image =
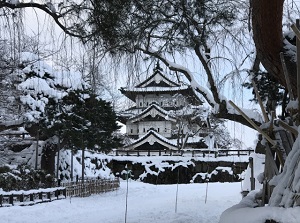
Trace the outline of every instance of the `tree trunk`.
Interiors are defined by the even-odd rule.
[[[284,0],[268,1],[270,0],[251,0],[252,16],[253,37],[258,57],[264,67],[281,85],[286,87],[286,82],[281,63],[280,58],[280,52],[284,52],[283,34],[282,29],[283,7]],[[291,59],[289,55],[285,55],[285,58],[289,72],[290,79],[293,91],[296,92],[296,77],[295,68],[296,64]]]
[[[41,164],[41,169],[45,170],[46,173],[54,175],[55,171],[55,156],[57,149],[57,145],[52,143],[51,144],[51,141],[45,144],[42,151]]]

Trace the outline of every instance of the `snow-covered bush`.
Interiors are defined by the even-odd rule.
[[[24,165],[19,165],[21,166],[4,166],[0,168],[0,188],[5,191],[18,190],[28,190],[32,189],[45,188],[54,186],[54,179],[51,175],[47,175],[44,171],[40,170],[35,170],[28,167]]]

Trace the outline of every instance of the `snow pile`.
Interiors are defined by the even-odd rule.
[[[93,178],[98,177],[102,179],[112,179],[115,177],[112,172],[110,168],[106,165],[111,159],[107,156],[102,156],[96,153],[85,151],[85,166],[84,171],[85,177],[89,178]],[[70,166],[72,154],[70,150],[63,150],[60,154],[60,176],[61,178],[69,180],[71,178],[70,174],[71,170],[71,166]],[[73,155],[73,173],[74,179],[73,178],[74,181],[77,176],[80,178],[82,177],[82,164],[81,160],[82,156],[82,153],[83,152],[79,151]]]
[[[222,182],[224,181],[224,177],[230,178],[232,179],[238,177],[234,175],[232,168],[228,167],[217,166],[211,173],[198,173],[193,176],[191,181],[192,183],[196,181],[197,177],[200,177],[202,181],[210,181],[214,182],[217,181]],[[219,180],[216,180],[217,179]]]
[[[275,186],[271,197],[269,201],[269,206],[259,207],[255,199],[261,195],[259,191],[252,191],[238,204],[224,211],[221,217],[220,223],[259,223],[259,222],[263,223],[267,220],[273,220],[277,222],[292,223],[298,223],[299,221],[300,210],[299,203],[300,181],[300,168],[299,164],[300,160],[300,137],[298,137],[295,142],[292,149],[287,158],[282,173],[274,177],[270,182],[270,184]]]
[[[264,223],[268,220],[273,220],[277,222],[288,223],[299,223],[300,207],[291,208],[273,207],[268,206],[264,207],[258,207],[258,203],[256,202],[256,198],[260,196],[260,192],[256,190],[257,191],[252,191],[244,198],[242,200],[239,204],[233,206],[222,213],[220,219],[219,223]]]

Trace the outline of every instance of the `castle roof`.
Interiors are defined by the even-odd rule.
[[[133,101],[135,101],[137,95],[142,94],[160,93],[189,95],[190,97],[194,98],[194,103],[198,104],[202,104],[202,101],[199,100],[191,86],[181,85],[173,81],[168,78],[162,73],[162,69],[159,66],[154,69],[154,73],[144,81],[132,88],[120,88],[120,92]]]
[[[161,69],[156,69],[158,68],[154,69],[154,73],[144,81],[134,87],[138,88],[153,87],[159,87],[157,86],[166,87],[179,87],[181,86],[177,83],[171,80],[164,75],[161,71]]]
[[[132,142],[131,144],[124,147],[126,149],[132,150],[145,144],[148,143],[151,145],[154,145],[154,143],[157,143],[161,145],[170,149],[171,150],[178,150],[177,146],[170,140],[164,137],[155,131],[154,130],[150,130],[145,135],[138,139]]]
[[[167,111],[163,109],[159,106],[155,104],[151,104],[149,107],[144,110],[139,114],[129,119],[132,123],[137,122],[146,117],[150,115],[150,116],[154,118],[154,117],[158,116],[164,118],[162,119],[173,121],[171,122],[176,122],[176,118],[168,113]]]

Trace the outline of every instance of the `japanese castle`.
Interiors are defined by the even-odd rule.
[[[135,106],[123,111],[120,116],[121,121],[126,125],[126,133],[130,140],[124,149],[129,150],[174,150],[198,148],[207,148],[213,146],[212,137],[209,133],[209,123],[207,115],[207,109],[203,108],[202,102],[197,96],[191,86],[181,85],[170,79],[164,74],[158,63],[157,64],[152,75],[142,82],[132,88],[120,88],[121,93],[134,102]]]

